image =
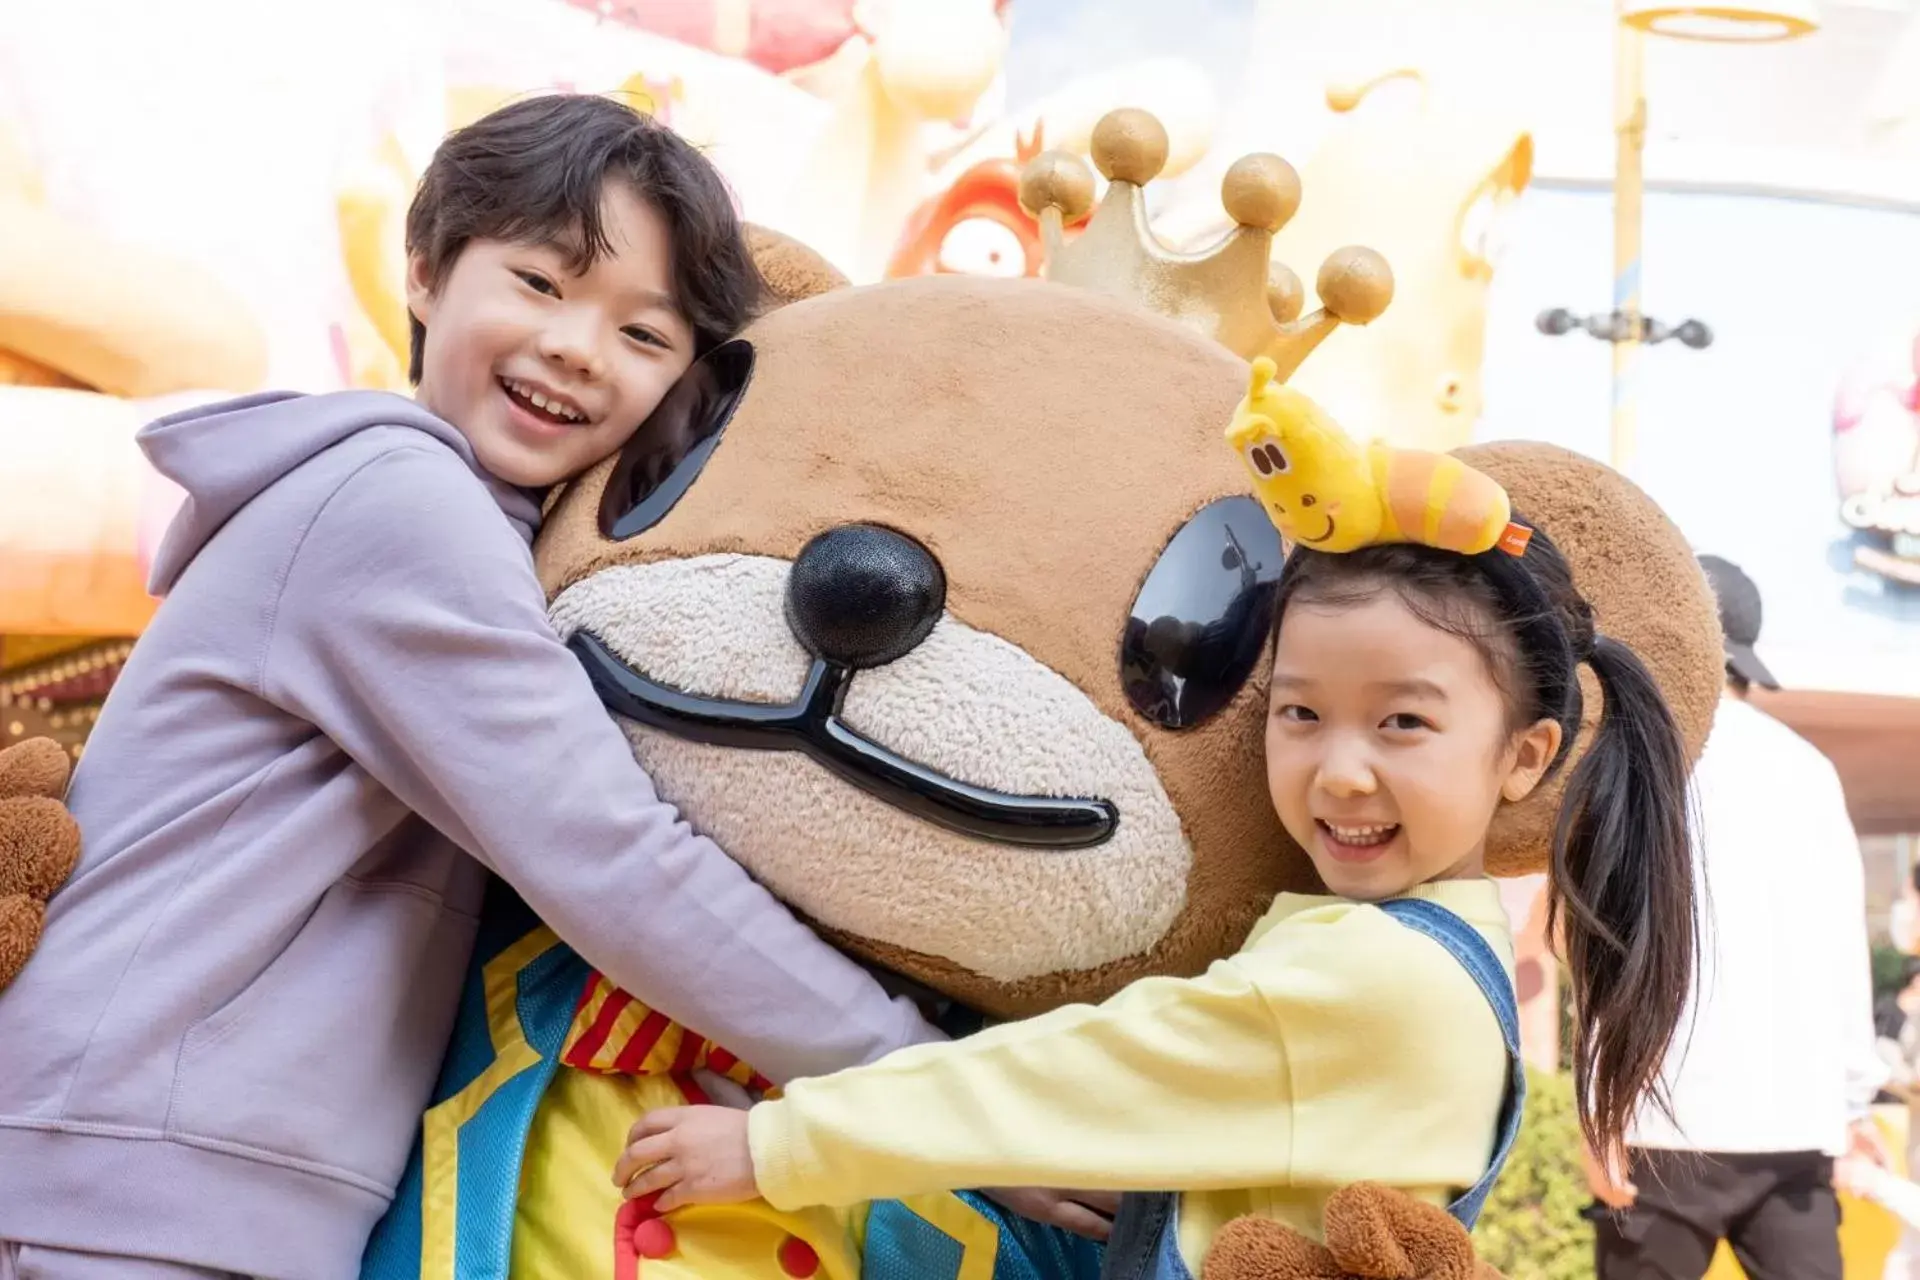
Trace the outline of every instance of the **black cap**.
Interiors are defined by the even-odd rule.
[[[1762,603],[1758,589],[1749,577],[1734,564],[1718,556],[1704,555],[1697,557],[1716,596],[1722,629],[1726,666],[1731,673],[1763,688],[1777,689],[1781,686],[1754,652],[1762,624]]]

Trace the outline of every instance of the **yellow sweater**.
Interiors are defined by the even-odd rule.
[[[1470,976],[1445,949],[1370,906],[1327,896],[1281,895],[1238,953],[1194,979],[1154,978],[1136,982],[1101,1006],[1073,1005],[955,1042],[904,1049],[872,1066],[793,1084],[782,1100],[760,1104],[749,1114],[752,1151],[761,1194],[777,1208],[794,1209],[973,1187],[1020,1186],[1183,1192],[1179,1243],[1194,1275],[1216,1230],[1238,1215],[1262,1214],[1319,1239],[1322,1207],[1330,1193],[1355,1180],[1377,1180],[1442,1205],[1481,1178],[1490,1160],[1507,1073],[1506,1053],[1495,1014]],[[1486,938],[1512,973],[1509,925],[1491,880],[1437,882],[1414,892],[1459,914]]]

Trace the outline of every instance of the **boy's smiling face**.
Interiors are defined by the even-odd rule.
[[[409,307],[427,331],[416,400],[463,433],[488,473],[524,488],[545,488],[581,473],[621,448],[694,359],[695,332],[674,302],[672,232],[659,211],[622,183],[609,182],[603,192],[601,217],[608,248],[583,268],[568,252],[569,246],[476,239],[465,245],[437,291],[428,287],[425,261],[416,254],[409,261]]]

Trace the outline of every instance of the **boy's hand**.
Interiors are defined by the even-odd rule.
[[[627,1200],[662,1192],[656,1206],[663,1213],[691,1204],[729,1204],[755,1199],[758,1194],[749,1142],[747,1112],[724,1107],[700,1106],[648,1112],[629,1132],[629,1145],[615,1167],[613,1179]]]
[[[1009,1210],[1033,1221],[1055,1226],[1096,1241],[1107,1241],[1119,1206],[1119,1193],[1030,1188],[985,1188],[982,1193]]]

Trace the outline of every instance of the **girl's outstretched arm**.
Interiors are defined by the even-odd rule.
[[[1017,1185],[1122,1190],[1206,1190],[1376,1180],[1407,1187],[1468,1186],[1481,1175],[1506,1076],[1505,1050],[1492,1011],[1465,971],[1434,943],[1370,907],[1341,904],[1308,910],[1242,954],[1193,979],[1153,978],[1135,983],[1102,1006],[1071,1006],[953,1043],[909,1048],[866,1068],[794,1083],[782,1099],[726,1116],[699,1108],[655,1113],[640,1121],[614,1179],[637,1196],[673,1188],[661,1206],[762,1196],[782,1210],[965,1188]]]

